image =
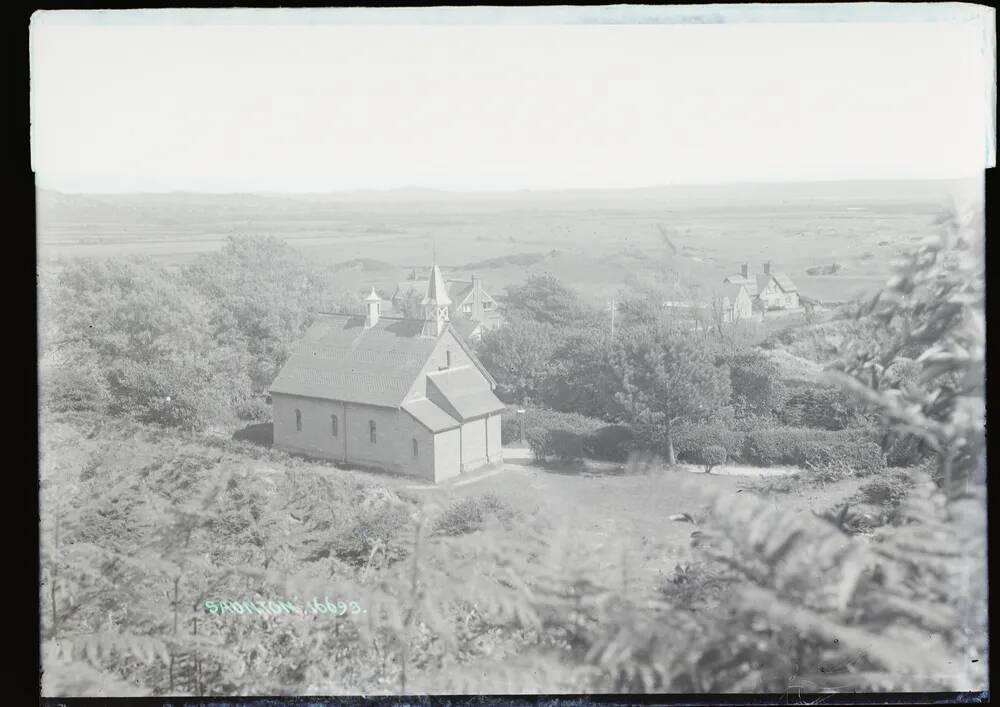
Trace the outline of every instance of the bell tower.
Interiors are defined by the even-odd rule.
[[[449,323],[449,306],[451,302],[445,284],[444,279],[435,259],[428,282],[426,295],[421,302],[424,308],[424,324],[422,332],[422,336],[435,338],[441,335]]]

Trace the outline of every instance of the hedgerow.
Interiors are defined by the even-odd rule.
[[[842,432],[785,427],[757,430],[747,434],[743,448],[743,456],[747,461],[764,466],[789,465],[815,469],[841,469],[858,473],[873,472],[886,467],[884,454],[878,445],[866,439],[863,434],[856,431]]]

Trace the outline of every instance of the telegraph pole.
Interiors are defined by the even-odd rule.
[[[611,299],[610,306],[611,317],[610,322],[610,337],[613,341],[614,336],[615,316],[616,304],[616,300],[614,294]]]

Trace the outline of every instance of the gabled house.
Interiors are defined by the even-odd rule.
[[[502,460],[500,414],[505,405],[494,395],[495,382],[450,321],[451,302],[438,266],[433,265],[422,302],[424,313],[422,320],[382,316],[382,302],[374,290],[365,300],[367,315],[321,314],[303,337],[271,386],[275,448],[360,466],[410,474],[435,482]]]
[[[796,309],[800,308],[798,289],[794,282],[784,272],[772,270],[770,261],[764,263],[762,274],[751,275],[748,263],[742,264],[740,274],[726,277],[723,282],[730,285],[742,285],[751,299],[753,310],[762,311],[782,309]]]
[[[494,330],[503,324],[499,306],[495,299],[483,288],[481,279],[473,273],[470,280],[450,279],[446,281],[447,292],[452,304],[451,317],[460,335],[465,336],[467,340],[477,340],[485,330]],[[427,288],[428,280],[417,279],[415,270],[410,279],[398,283],[391,300],[395,309],[401,309],[404,301],[416,293],[423,293]]]
[[[722,310],[723,321],[728,322],[751,319],[753,315],[753,302],[745,286],[737,283],[723,283],[717,294],[717,301]]]

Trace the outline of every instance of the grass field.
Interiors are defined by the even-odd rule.
[[[38,253],[44,267],[57,267],[60,261],[83,256],[148,256],[173,267],[188,262],[198,254],[217,249],[232,235],[264,235],[282,238],[325,265],[342,286],[352,290],[373,285],[389,290],[413,268],[427,266],[435,242],[439,262],[455,276],[467,276],[473,264],[488,289],[499,292],[533,273],[548,273],[573,284],[595,303],[636,281],[674,272],[689,281],[713,285],[748,260],[755,271],[767,259],[796,279],[802,293],[826,301],[869,291],[883,282],[892,259],[934,231],[933,220],[941,211],[953,183],[869,184],[852,185],[759,185],[753,190],[724,187],[585,193],[516,193],[486,196],[422,193],[315,196],[195,195],[69,195],[40,191],[38,207]],[[384,265],[333,271],[334,265],[362,257],[379,261]],[[841,268],[835,276],[808,276],[805,269],[837,263]],[[531,264],[501,262],[504,257],[536,254],[539,259]]]

